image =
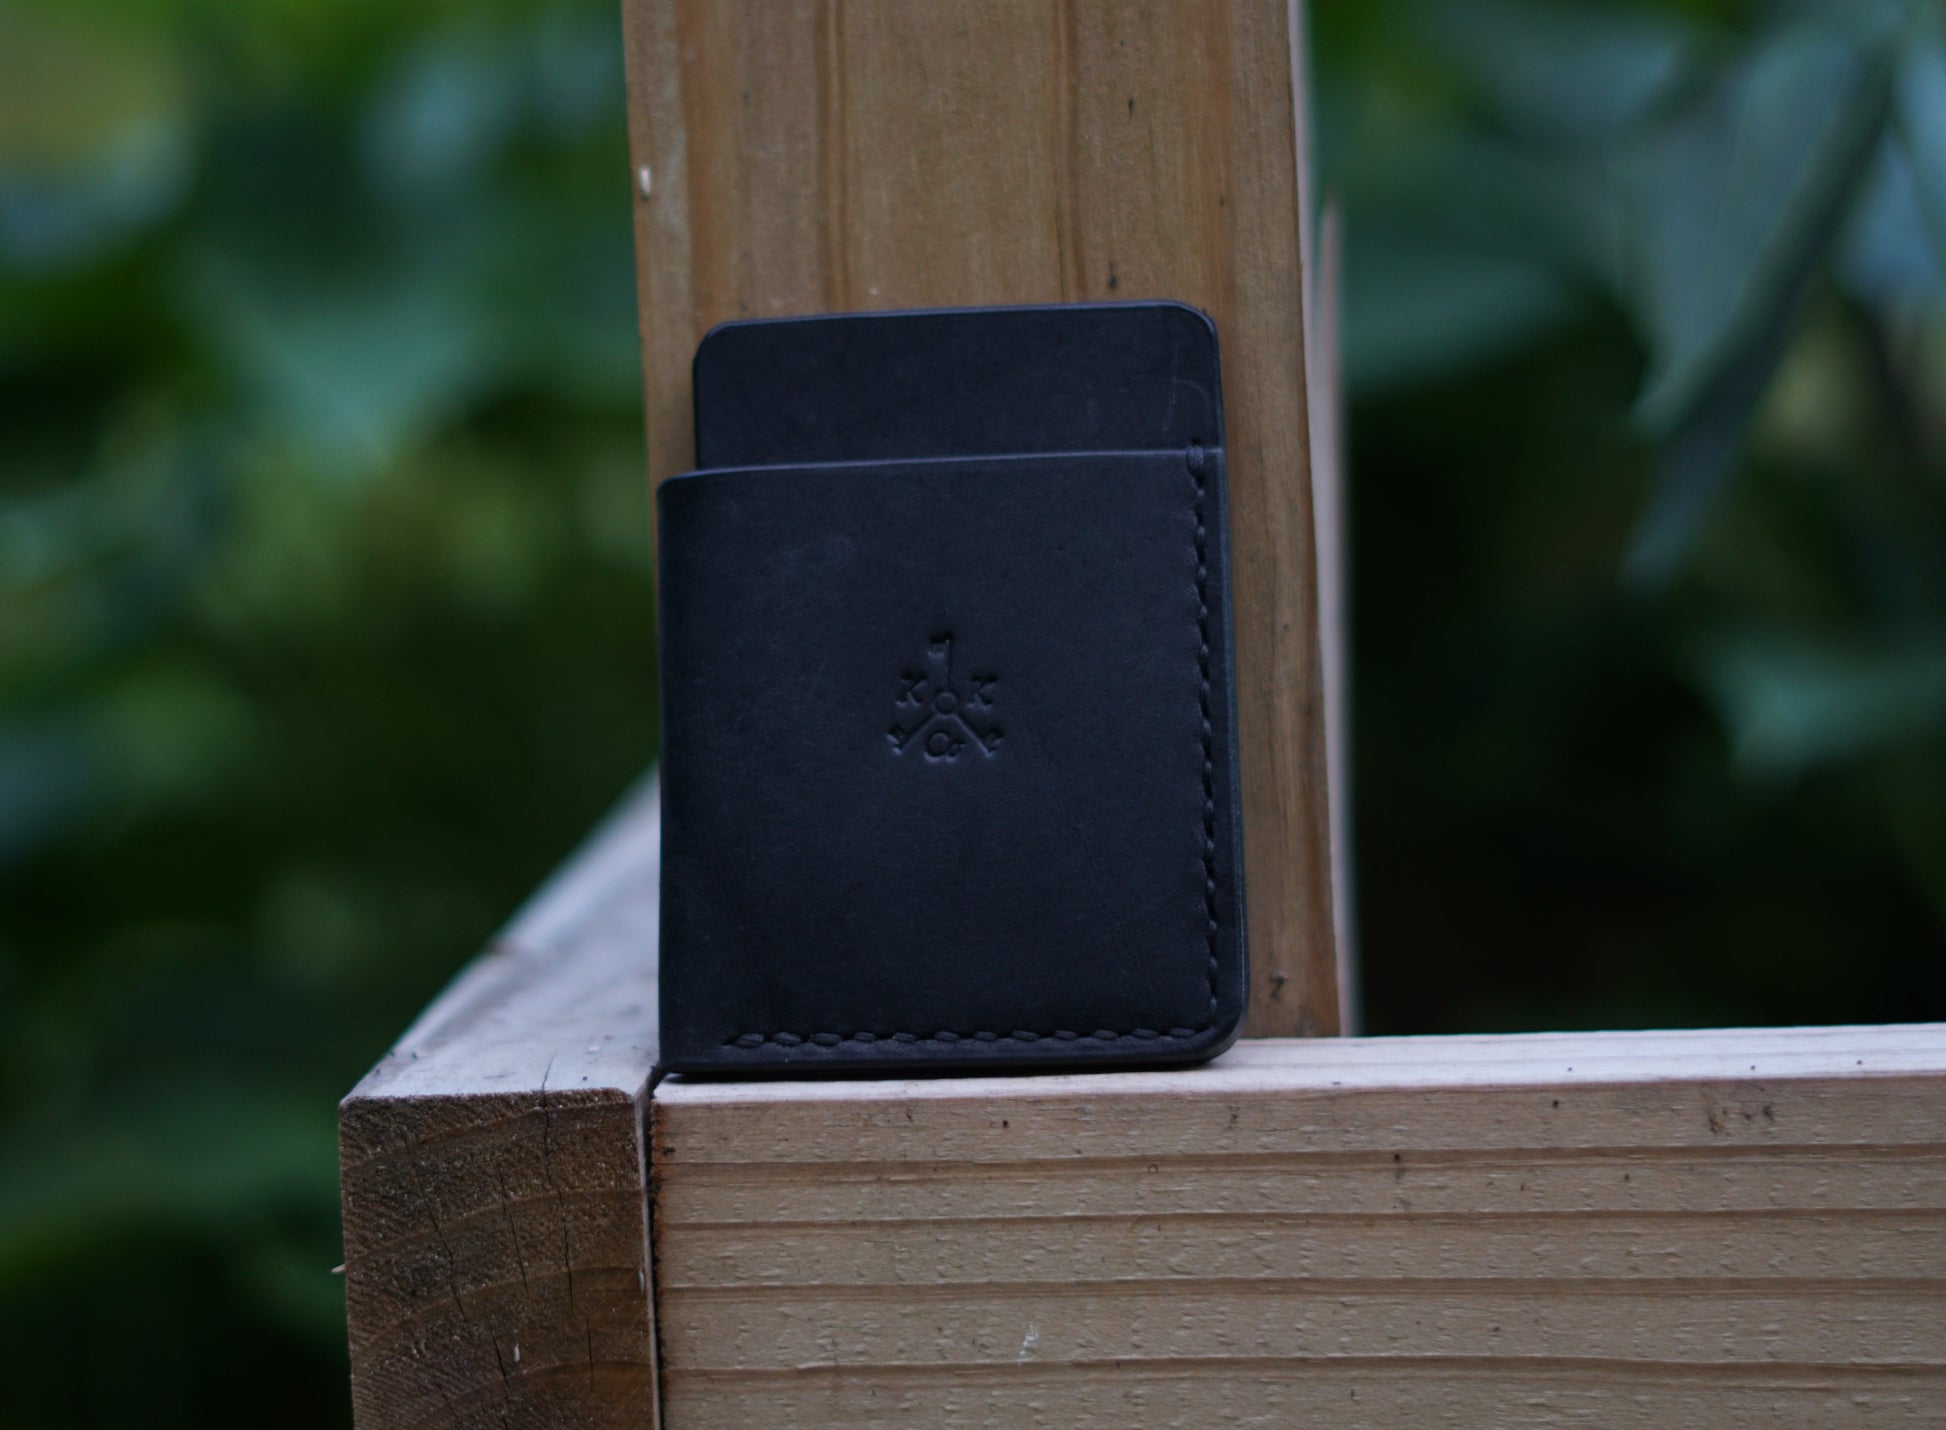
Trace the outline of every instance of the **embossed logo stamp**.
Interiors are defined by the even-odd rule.
[[[903,674],[888,738],[896,755],[916,747],[928,762],[955,761],[969,745],[991,758],[1002,742],[1002,732],[994,718],[999,682],[998,675],[974,673],[962,683],[952,677],[952,633],[944,633],[930,640],[924,672]]]

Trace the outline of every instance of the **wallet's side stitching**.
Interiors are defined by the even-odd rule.
[[[1201,444],[1191,444],[1184,456],[1192,487],[1199,684],[1199,709],[1202,763],[1202,865],[1207,932],[1209,1001],[1201,1023],[1188,1028],[1079,1031],[1060,1029],[1049,1032],[972,1030],[965,1033],[945,1030],[922,1034],[900,1031],[884,1034],[869,1032],[800,1034],[786,1031],[736,1034],[725,1040],[724,1046],[745,1051],[766,1045],[835,1047],[845,1044],[940,1042],[1136,1041],[1151,1042],[1180,1041],[1200,1035],[1214,1023],[1220,994],[1220,923],[1217,906],[1215,777],[1211,699],[1211,657],[1207,576],[1207,457]]]
[[[1218,945],[1220,930],[1217,902],[1215,772],[1213,760],[1213,728],[1211,704],[1211,655],[1207,577],[1207,503],[1206,456],[1201,444],[1191,444],[1186,458],[1195,489],[1196,596],[1198,609],[1199,677],[1203,799],[1203,867],[1207,931],[1209,998],[1203,1027],[1214,1021],[1219,997],[1220,963]]]

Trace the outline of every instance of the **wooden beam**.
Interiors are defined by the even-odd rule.
[[[713,1426],[1194,1426],[1230,1424],[1786,1427],[1946,1424],[1946,1027],[1247,1043],[1196,1072],[920,1082],[660,1086],[653,1110],[666,1424],[679,1430]]]
[[[1252,995],[1247,1031],[1254,1036],[1339,1031],[1307,417],[1295,72],[1298,56],[1291,0],[999,0],[977,5],[848,0],[624,0],[651,476],[660,481],[690,461],[689,361],[699,338],[715,322],[740,317],[865,309],[1168,297],[1200,305],[1217,320],[1225,367]]]
[[[659,829],[652,785],[644,784],[568,867],[450,987],[340,1106],[341,1186],[354,1416],[361,1430],[401,1427],[640,1425],[654,1423],[656,1387],[643,1121],[656,1054],[656,932]]]
[[[1934,1425],[1946,1411],[1946,1027],[1245,1042],[1206,1069],[1170,1073],[809,1084],[660,1083],[651,1096],[657,837],[653,797],[642,791],[343,1104],[344,1193],[354,1404],[360,1426],[640,1426],[658,1423],[655,1327],[661,1329],[662,1423],[671,1429],[752,1424],[1112,1426],[1323,1421],[1352,1428],[1457,1425],[1656,1427]]]

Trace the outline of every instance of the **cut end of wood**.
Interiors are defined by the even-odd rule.
[[[644,784],[482,957],[463,972],[340,1107],[341,1188],[354,1411],[360,1430],[410,1426],[623,1424],[652,1416],[657,1380],[647,1229],[645,1114],[656,1055],[656,875],[659,828],[653,784]]]

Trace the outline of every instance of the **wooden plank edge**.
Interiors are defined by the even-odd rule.
[[[1317,562],[1320,664],[1322,672],[1330,837],[1331,912],[1341,1034],[1354,1037],[1362,1030],[1356,911],[1351,762],[1350,554],[1348,524],[1348,479],[1340,338],[1342,287],[1342,216],[1335,202],[1327,199],[1321,221],[1311,303],[1307,306],[1312,450],[1311,475]]]
[[[1683,1427],[1935,1423],[1946,1404],[1946,1302],[1946,1025],[1245,1042],[1203,1070],[1032,1078],[739,1085],[665,1081],[653,1101],[667,1411],[686,1426],[778,1421],[858,1430],[908,1423],[1091,1426],[1325,1419],[1372,1429],[1432,1423]]]
[[[361,1429],[480,1424],[636,1425],[659,1415],[645,1126],[656,1061],[656,933],[659,814],[655,783],[646,778],[480,957],[468,965],[340,1105],[341,1192],[354,1417]]]
[[[752,1105],[985,1103],[1094,1104],[1106,1101],[1341,1093],[1621,1087],[1710,1080],[1728,1083],[1825,1078],[1938,1078],[1946,1114],[1946,1023],[1928,1024],[1618,1031],[1245,1040],[1199,1068],[1160,1071],[939,1079],[729,1082],[670,1076],[655,1091],[658,1106]]]

